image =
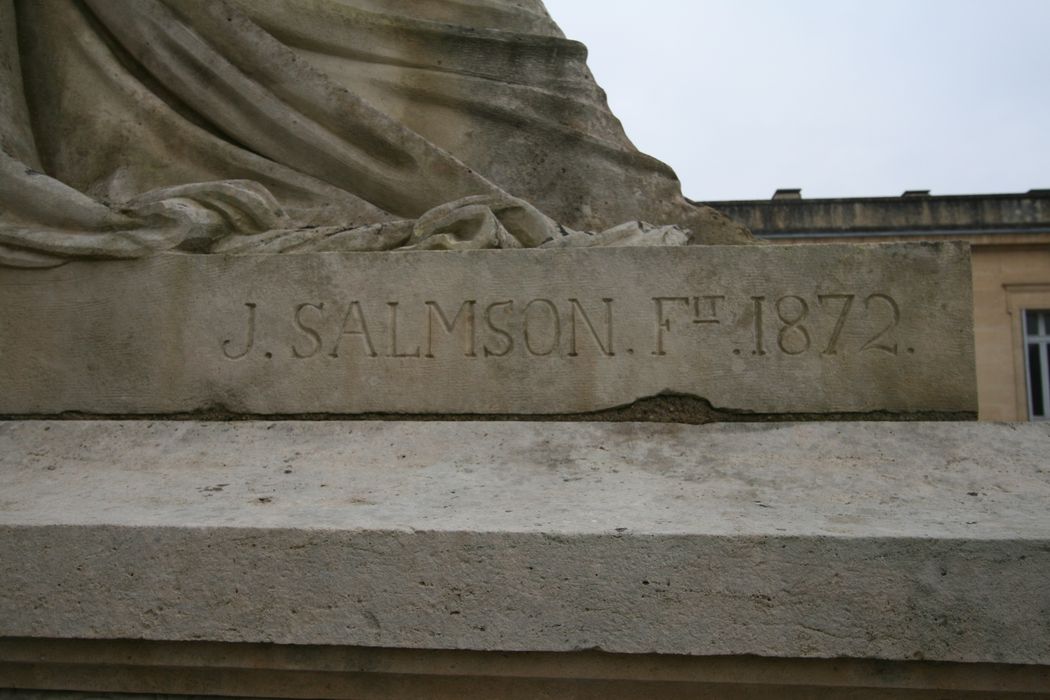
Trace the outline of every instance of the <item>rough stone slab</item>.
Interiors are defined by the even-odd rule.
[[[317,422],[251,423],[27,421],[0,425],[0,637],[135,639],[515,651],[563,651],[598,648],[609,652],[1050,664],[1050,466],[1050,425],[884,423],[688,426],[642,424]]]
[[[54,270],[0,270],[0,415],[29,415],[79,412],[110,415],[213,411],[253,414],[398,414],[555,415],[602,411],[658,395],[676,394],[705,399],[718,409],[760,413],[974,412],[976,407],[969,252],[962,244],[769,247],[752,246],[249,256],[165,255],[142,261],[72,263]]]

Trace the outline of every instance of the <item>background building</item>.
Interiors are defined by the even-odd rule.
[[[798,189],[778,190],[771,200],[707,202],[772,244],[960,240],[971,243],[973,254],[974,315],[980,419],[990,421],[1050,420],[1050,189],[1034,190],[1021,194],[934,196],[927,191],[906,191],[901,197],[805,199]]]

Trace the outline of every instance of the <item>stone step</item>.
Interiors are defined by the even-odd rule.
[[[1050,460],[1050,426],[956,423],[848,423],[683,425],[501,422],[287,422],[7,421],[0,428],[0,637],[337,645],[394,649],[553,652],[599,649],[609,653],[798,658],[919,659],[965,663],[1050,664]]]

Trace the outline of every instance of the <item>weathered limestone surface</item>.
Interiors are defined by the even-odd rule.
[[[969,251],[957,243],[883,246],[709,247],[429,253],[263,255],[231,257],[168,254],[141,261],[74,263],[53,270],[0,270],[0,415],[61,413],[150,414],[212,410],[247,414],[362,413],[553,415],[601,411],[666,393],[703,398],[720,410],[762,413],[971,412],[976,408]]]
[[[242,642],[432,649],[563,651],[596,648],[615,653],[881,659],[1050,664],[1050,520],[1050,426],[918,423],[674,426],[631,424],[323,422],[19,422],[0,425],[0,637]]]
[[[672,169],[632,146],[586,65],[586,47],[564,37],[539,0],[265,0],[52,0],[48,2],[0,3],[0,265],[47,267],[75,258],[137,258],[161,251],[228,252],[230,245],[382,250],[420,245],[417,233],[432,247],[534,247],[573,230],[599,232],[635,220],[690,229],[694,243],[745,243],[752,236],[723,215],[685,200]]]

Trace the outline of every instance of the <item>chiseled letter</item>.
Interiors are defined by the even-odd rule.
[[[612,309],[613,299],[603,298],[602,300],[606,308],[606,339],[604,344],[593,324],[580,303],[577,299],[569,299],[572,310],[570,318],[571,328],[571,336],[569,357],[578,357],[577,346],[577,314],[583,320],[604,355],[608,357],[616,356],[613,349],[613,318]]]
[[[505,357],[513,351],[514,347],[514,341],[507,329],[497,326],[492,318],[492,311],[500,307],[508,307],[507,312],[512,313],[514,302],[512,301],[494,302],[487,306],[484,315],[485,321],[488,328],[498,336],[502,338],[505,345],[504,350],[492,350],[486,342],[483,348],[484,357]]]
[[[667,354],[664,347],[664,333],[671,331],[671,320],[665,317],[664,310],[664,303],[675,302],[682,303],[688,305],[691,300],[687,297],[655,297],[653,300],[656,307],[657,324],[656,351],[651,354],[658,356],[663,356]]]
[[[449,334],[453,333],[461,318],[465,316],[466,335],[464,352],[466,357],[476,357],[475,312],[476,300],[467,300],[462,303],[454,319],[450,322],[438,303],[434,301],[426,301],[427,311],[427,347],[426,358],[434,358],[433,352],[434,338],[434,320],[435,312],[445,330]]]
[[[390,356],[396,358],[416,358],[420,357],[420,349],[418,344],[413,352],[400,352],[398,348],[398,318],[399,302],[388,302],[389,312],[390,335],[391,341],[391,352]]]
[[[547,299],[533,299],[525,308],[523,314],[524,333],[526,349],[534,356],[543,357],[551,355],[560,346],[561,329],[559,312],[555,304]],[[536,350],[533,344],[533,337],[530,312],[535,305],[539,305],[548,309],[551,321],[552,335],[549,346],[546,350],[541,352]]]
[[[344,318],[342,329],[330,354],[331,358],[337,358],[342,339],[347,335],[353,335],[360,336],[365,346],[369,357],[377,357],[363,312],[359,301],[352,301]]]
[[[237,353],[231,353],[229,347],[232,341],[228,339],[222,343],[223,354],[227,359],[234,360],[238,360],[244,358],[250,351],[254,344],[254,340],[256,320],[256,309],[257,305],[254,303],[246,303],[245,305],[248,309],[248,319],[247,338],[244,351]]]
[[[294,318],[294,323],[297,329],[310,339],[312,347],[308,352],[304,353],[299,350],[298,347],[293,345],[292,351],[295,358],[300,359],[308,359],[314,357],[320,350],[322,346],[321,336],[317,330],[306,323],[302,313],[307,309],[314,309],[323,314],[324,303],[317,304],[305,303],[296,307]]]

